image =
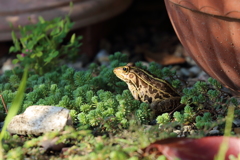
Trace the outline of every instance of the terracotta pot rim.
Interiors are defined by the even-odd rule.
[[[221,13],[223,12],[216,9],[211,6],[201,6],[201,7],[193,5],[193,3],[192,3],[187,0],[166,0],[176,5],[177,6],[190,10],[194,12],[199,12],[197,13],[204,14],[210,16],[216,17],[222,19],[232,21],[240,21],[240,9],[238,10],[232,10],[225,13]],[[179,2],[174,2],[177,1]]]

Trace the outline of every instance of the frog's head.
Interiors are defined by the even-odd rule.
[[[125,66],[121,66],[114,69],[113,71],[116,76],[122,80],[127,83],[129,83],[135,79],[135,75],[133,71],[134,65],[133,63],[129,63]]]

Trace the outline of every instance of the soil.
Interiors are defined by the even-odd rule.
[[[109,53],[120,52],[129,54],[133,61],[137,61],[141,60],[152,61],[154,60],[164,65],[174,64],[179,63],[183,63],[186,61],[184,59],[178,60],[183,56],[183,52],[175,56],[175,61],[169,63],[167,62],[169,59],[173,59],[172,55],[173,55],[177,47],[180,43],[173,29],[167,14],[165,7],[164,1],[151,0],[149,1],[139,0],[141,1],[135,1],[132,5],[126,12],[111,21],[116,24],[112,29],[107,36],[101,39],[100,48],[106,49]],[[165,59],[165,61],[162,60]]]

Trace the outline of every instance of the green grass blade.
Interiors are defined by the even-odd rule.
[[[224,160],[228,149],[228,138],[229,138],[231,134],[232,124],[234,116],[234,112],[235,106],[232,104],[230,104],[226,118],[226,123],[224,132],[224,136],[223,141],[219,149],[218,153],[215,157],[214,160]]]
[[[0,134],[0,160],[4,159],[3,158],[3,155],[2,140],[6,132],[7,127],[11,120],[18,112],[21,106],[24,96],[26,86],[28,71],[28,67],[25,67],[24,73],[19,87],[16,95],[9,110],[7,117],[5,118],[4,125]]]

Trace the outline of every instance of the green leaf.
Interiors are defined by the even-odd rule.
[[[13,46],[11,46],[9,50],[9,53],[14,52],[16,52],[16,48]]]
[[[74,33],[71,38],[70,43],[72,43],[73,44],[75,40],[76,35]]]
[[[24,59],[24,58],[21,54],[17,54],[16,57],[21,61],[25,60]]]
[[[54,52],[50,53],[51,57],[54,58],[57,56],[58,56],[59,52],[57,51],[52,51]]]
[[[47,62],[45,64],[49,63],[52,59],[58,56],[59,52],[58,51],[54,51],[50,53],[48,57],[44,59],[44,62]]]
[[[2,148],[2,140],[6,132],[7,127],[9,124],[12,118],[16,115],[19,110],[23,100],[24,96],[25,89],[26,87],[28,71],[28,67],[25,67],[24,73],[19,87],[17,91],[17,93],[8,112],[6,119],[5,117],[4,125],[0,134],[0,159],[3,159]]]
[[[15,46],[16,50],[14,51],[20,51],[21,47],[20,49],[20,45],[19,42],[14,31],[11,32],[13,42]]]
[[[38,42],[39,41],[46,36],[46,34],[42,34],[38,36],[36,40]]]
[[[16,64],[20,61],[17,59],[16,59],[12,60],[13,65],[14,64]]]
[[[45,23],[45,21],[43,17],[41,16],[38,17],[39,21],[39,22],[44,23]]]
[[[71,0],[69,4],[70,8],[73,8],[73,2]]]
[[[38,57],[40,57],[44,54],[41,52],[40,52],[36,53],[37,58]]]
[[[30,58],[32,58],[32,59],[36,57],[36,54],[32,54],[31,53]]]
[[[55,29],[51,31],[50,35],[52,36],[56,36],[60,33],[60,29],[59,28],[55,28]]]

